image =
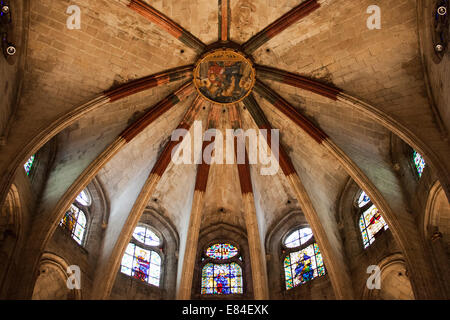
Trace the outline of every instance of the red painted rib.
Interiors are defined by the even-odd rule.
[[[293,73],[269,67],[256,65],[257,73],[260,77],[290,85],[299,88],[315,93],[336,101],[339,94],[343,92],[342,90],[336,87],[322,83],[316,80],[313,80],[303,76]]]
[[[175,22],[163,14],[146,3],[140,0],[131,0],[129,6],[133,10],[145,17],[145,18],[159,26],[177,39],[181,41],[190,47],[196,50],[201,52],[205,48],[205,44],[204,44],[197,38],[190,33]]]
[[[258,80],[257,81],[255,86],[255,90],[271,103],[278,109],[283,113],[290,119],[300,127],[313,139],[320,144],[329,137],[327,135],[307,118],[304,116],[284,99],[273,90]]]
[[[130,82],[122,85],[116,88],[108,90],[103,93],[110,98],[110,102],[113,102],[149,89],[167,83],[179,80],[190,77],[192,77],[193,65],[189,65],[168,70],[136,80]]]
[[[195,186],[195,190],[198,191],[205,192],[207,187],[208,178],[211,165],[206,163],[203,156],[206,147],[212,143],[214,143],[214,138],[210,141],[204,141],[202,147],[202,153],[201,157],[202,161],[198,166]],[[213,106],[208,117],[208,129],[215,129],[217,125],[218,121],[219,108]]]
[[[184,99],[194,91],[192,82],[190,80],[186,83],[176,91],[168,96],[162,100],[149,110],[146,114],[124,131],[121,135],[128,143],[133,139],[146,128],[163,114],[169,110],[175,105],[179,102]]]
[[[175,148],[178,145],[182,142],[184,137],[181,137],[179,141],[169,141],[165,147],[161,155],[155,164],[152,170],[152,173],[161,176],[163,175],[171,161],[172,152]],[[194,101],[186,112],[184,117],[177,128],[178,129],[184,129],[189,132],[194,120],[200,109],[203,104],[203,102],[198,95]]]
[[[308,15],[319,8],[320,4],[315,0],[307,0],[300,4],[259,32],[245,43],[243,46],[244,50],[248,53],[251,53],[268,41],[304,17]]]

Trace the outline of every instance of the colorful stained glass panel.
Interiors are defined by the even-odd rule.
[[[224,260],[229,259],[235,257],[238,253],[238,249],[234,246],[228,243],[224,243],[222,244],[217,244],[213,245],[207,249],[206,254],[209,258],[211,258],[219,260]]]
[[[425,168],[426,164],[425,160],[422,155],[415,151],[414,150],[413,157],[414,163],[419,177],[421,177]]]
[[[86,217],[83,211],[76,206],[72,204],[71,206],[64,216],[60,222],[60,225],[68,231],[76,242],[81,245],[83,241],[86,229],[87,221]]]
[[[369,247],[375,240],[378,233],[382,230],[387,230],[388,226],[381,214],[379,210],[373,205],[361,215],[359,223],[364,245],[365,248]]]
[[[204,266],[202,272],[202,286],[201,293],[204,294],[229,295],[230,294],[243,294],[242,270],[240,266],[236,263],[224,264],[215,264],[209,263]]]
[[[35,155],[31,156],[29,160],[24,164],[24,168],[27,175],[29,176],[33,165],[35,160]]]
[[[284,263],[285,277],[286,289],[289,290],[312,280],[317,277],[325,275],[325,269],[323,265],[323,259],[320,251],[318,245],[314,243],[302,250],[290,253],[285,259]]]
[[[136,279],[143,281],[156,286],[159,286],[161,271],[161,258],[156,252],[144,249],[132,243],[130,243],[127,247],[126,251],[122,259],[121,266],[121,272]]]
[[[360,196],[358,202],[358,206],[361,208],[368,204],[371,201],[367,194],[363,191]]]

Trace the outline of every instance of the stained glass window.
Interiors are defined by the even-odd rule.
[[[413,158],[416,169],[420,179],[420,177],[421,177],[425,168],[426,164],[426,163],[422,155],[415,151],[413,153]]]
[[[364,212],[360,217],[359,224],[364,244],[364,248],[367,248],[374,242],[377,235],[380,231],[388,229],[388,226],[381,215],[380,211],[373,204],[369,209]]]
[[[324,276],[326,272],[321,253],[317,244],[314,243],[299,251],[289,253],[284,260],[284,265],[286,288],[288,290],[308,282],[318,277]]]
[[[370,202],[371,202],[371,201],[367,194],[363,191],[360,196],[358,202],[358,203],[359,208],[362,208]]]
[[[243,294],[243,273],[240,264],[243,260],[237,247],[229,243],[225,242],[226,243],[218,243],[208,247],[202,260],[205,264],[202,269],[201,282],[201,294],[206,295],[218,295]],[[216,260],[220,260],[220,263],[213,263],[218,261]]]
[[[138,226],[135,230],[133,234],[133,237],[140,242],[150,246],[159,246],[160,244],[160,240],[158,236],[152,231],[148,228],[144,226]]]
[[[81,245],[85,234],[87,221],[85,213],[75,205],[71,205],[71,206],[64,216],[60,222],[60,225],[69,231],[72,237],[77,243]]]
[[[84,190],[77,196],[76,201],[79,203],[84,206],[90,206],[91,204],[91,198],[87,190]]]
[[[130,243],[127,248],[122,260],[121,265],[121,272],[125,274],[134,278],[153,285],[159,287],[160,283],[161,267],[161,258],[159,254],[154,251],[149,250],[142,248],[136,244]]]
[[[302,228],[297,230],[296,230],[289,235],[284,242],[285,246],[289,248],[295,248],[307,243],[313,236],[312,230],[309,228]]]
[[[137,226],[134,232],[132,241],[129,244],[122,259],[121,266],[121,272],[129,276],[155,286],[160,286],[161,268],[161,256],[155,251],[156,247],[161,246],[162,242],[158,236],[146,226]]]
[[[31,156],[29,160],[24,164],[24,168],[27,175],[29,176],[33,165],[35,160],[35,155]]]
[[[237,255],[238,253],[238,249],[234,246],[228,243],[225,243],[221,244],[217,244],[213,245],[207,249],[206,255],[210,258],[221,260],[224,260],[229,259]]]
[[[243,293],[242,276],[242,270],[239,264],[233,262],[228,264],[217,264],[209,263],[204,266],[202,270],[202,282],[201,293],[208,295],[218,295],[241,294]]]

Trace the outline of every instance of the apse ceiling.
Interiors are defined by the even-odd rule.
[[[208,116],[213,109],[219,109],[219,129],[232,128],[229,111],[230,106],[238,106],[244,130],[262,126],[248,109],[249,104],[259,108],[273,128],[280,130],[281,142],[316,207],[333,224],[336,201],[350,175],[336,158],[320,145],[320,139],[329,138],[374,181],[390,172],[390,132],[369,114],[341,99],[343,92],[368,102],[412,129],[418,124],[429,127],[433,125],[419,60],[419,49],[417,44],[415,7],[408,0],[380,2],[389,6],[391,11],[384,16],[382,29],[374,32],[366,27],[368,1],[295,0],[283,1],[259,0],[206,0],[186,1],[174,0],[144,1],[136,0],[96,1],[80,0],[82,28],[76,31],[65,30],[56,12],[65,12],[65,3],[50,1],[32,2],[28,49],[28,67],[24,76],[24,93],[17,115],[30,138],[43,128],[102,91],[111,101],[81,116],[57,136],[57,156],[44,197],[47,207],[52,207],[88,167],[128,128],[161,107],[164,111],[151,121],[96,172],[110,204],[112,222],[116,212],[130,210],[150,171],[196,96],[200,96],[202,107],[195,117],[206,129]],[[238,172],[236,165],[212,164],[205,196],[203,228],[221,222],[245,229]],[[197,166],[169,164],[149,204],[170,218],[179,231],[185,229],[195,182]],[[259,175],[261,165],[250,166],[260,228],[263,234],[287,212],[300,207],[282,170],[272,176]],[[167,96],[180,101],[168,108],[160,106]],[[418,132],[418,137],[432,139],[433,146],[439,147],[439,140]],[[34,119],[25,116],[34,110],[40,110]],[[118,216],[117,224],[124,223],[124,216]],[[183,84],[190,87],[178,95]],[[12,134],[11,141],[23,138]]]

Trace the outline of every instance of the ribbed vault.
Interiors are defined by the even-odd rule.
[[[105,298],[109,296],[122,255],[143,210],[147,207],[155,208],[171,221],[180,235],[178,298],[189,298],[192,285],[192,273],[199,233],[221,222],[248,231],[255,298],[268,298],[263,271],[253,270],[256,265],[265,265],[264,244],[268,230],[290,210],[301,209],[312,228],[323,253],[337,299],[352,299],[353,291],[336,220],[337,202],[350,176],[363,189],[382,212],[409,265],[425,266],[426,256],[421,243],[410,243],[420,233],[414,227],[414,221],[390,158],[390,134],[394,133],[421,152],[433,168],[440,172],[442,186],[449,193],[450,149],[436,123],[436,117],[429,103],[420,61],[417,33],[416,8],[412,1],[381,1],[380,5],[389,9],[380,32],[365,29],[366,13],[361,9],[373,4],[368,1],[350,5],[344,1],[312,0],[268,1],[231,0],[163,1],[122,0],[110,1],[79,0],[87,26],[74,35],[64,29],[57,15],[46,17],[46,12],[65,12],[64,3],[51,1],[32,2],[24,90],[7,144],[2,146],[0,200],[5,197],[17,170],[27,158],[53,138],[57,141],[56,165],[51,170],[28,240],[21,280],[24,289],[17,296],[29,297],[40,256],[65,211],[76,196],[95,176],[103,183],[110,210],[91,298]],[[213,124],[224,133],[225,129],[276,128],[281,134],[280,170],[273,176],[260,175],[261,165],[173,165],[169,157],[176,143],[169,140],[175,128],[185,128],[192,134],[194,120],[201,121],[204,130]],[[249,97],[240,103],[224,105],[212,104],[198,94],[191,81],[194,65],[201,54],[220,47],[238,49],[255,62],[257,83]],[[418,298],[432,297],[435,293],[427,284],[434,280],[432,272],[417,273],[412,270],[413,286]],[[342,32],[351,28],[355,33]]]

